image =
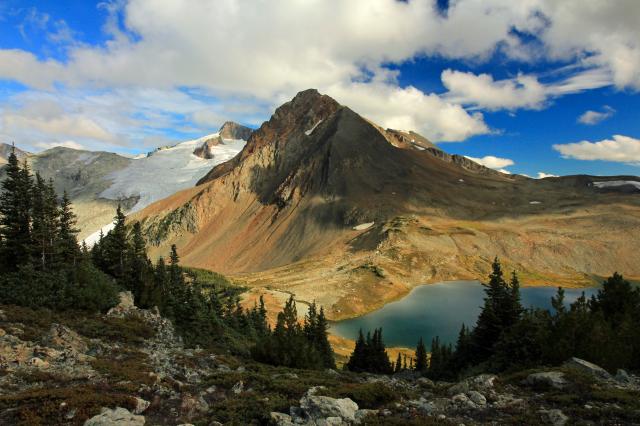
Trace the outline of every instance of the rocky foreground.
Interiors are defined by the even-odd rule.
[[[107,425],[252,424],[305,425],[400,424],[552,424],[640,424],[640,379],[622,370],[613,375],[593,364],[574,358],[561,367],[519,372],[501,376],[479,374],[456,383],[435,382],[408,372],[390,376],[363,375],[331,370],[323,371],[294,370],[257,364],[238,354],[232,355],[222,347],[218,350],[186,349],[170,324],[155,311],[141,310],[133,306],[130,296],[123,294],[119,305],[106,315],[59,314],[0,305],[0,425]]]

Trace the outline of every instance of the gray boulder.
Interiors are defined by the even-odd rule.
[[[563,426],[567,423],[569,419],[561,410],[557,409],[551,409],[549,410],[540,410],[539,412],[543,417],[547,421],[554,426]]]
[[[532,386],[539,386],[541,385],[545,387],[557,389],[562,389],[567,386],[568,382],[565,378],[564,373],[555,371],[548,372],[543,372],[530,374],[523,382],[524,384]]]
[[[326,419],[332,417],[338,417],[347,422],[355,422],[355,415],[358,410],[358,406],[355,402],[348,398],[337,399],[325,396],[315,395],[321,387],[313,387],[300,399],[300,408],[304,413],[306,417],[315,420]]]
[[[622,369],[618,369],[615,378],[616,381],[623,384],[630,384],[634,383],[632,378],[626,371]]]
[[[489,374],[483,374],[468,378],[450,387],[448,390],[449,395],[453,396],[462,393],[466,393],[472,390],[483,392],[489,391],[493,389],[495,380],[497,379],[497,376]]]
[[[85,421],[84,426],[141,426],[145,424],[145,420],[144,416],[133,414],[124,408],[118,407],[114,409],[103,408],[101,413]]]
[[[574,357],[564,363],[564,367],[573,369],[587,373],[599,379],[608,380],[612,379],[612,376],[607,371],[593,363]]]

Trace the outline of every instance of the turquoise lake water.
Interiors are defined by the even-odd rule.
[[[432,338],[438,335],[443,342],[455,344],[462,323],[473,327],[480,312],[484,295],[484,287],[477,281],[452,281],[417,287],[402,299],[388,304],[378,310],[360,317],[337,322],[331,325],[331,332],[345,338],[356,339],[360,327],[365,332],[382,326],[384,340],[387,346],[399,346],[414,347],[421,336],[425,339],[425,343],[429,346]],[[551,309],[550,298],[556,294],[558,288],[550,287],[525,287],[520,289],[522,302],[525,307],[538,307]],[[597,288],[584,288],[582,289],[565,289],[565,300],[567,304],[572,303],[584,292],[588,298],[597,292]]]

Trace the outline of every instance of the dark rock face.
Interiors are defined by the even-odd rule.
[[[193,154],[201,158],[208,159],[213,158],[213,153],[211,152],[211,148],[218,145],[223,143],[222,138],[218,135],[205,140],[204,142],[193,151]]]
[[[219,130],[219,134],[221,138],[226,139],[236,139],[248,140],[250,136],[253,131],[253,129],[247,127],[231,121],[226,121]]]

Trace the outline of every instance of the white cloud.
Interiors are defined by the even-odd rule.
[[[578,72],[563,79],[548,83],[541,83],[537,76],[520,74],[516,77],[496,81],[491,75],[456,71],[448,69],[443,71],[441,77],[443,84],[448,90],[445,96],[449,100],[459,103],[489,110],[497,110],[502,109],[513,110],[522,108],[527,109],[542,109],[550,99],[561,96],[610,85],[611,80],[607,72],[599,69],[592,69]]]
[[[598,111],[588,110],[578,117],[578,122],[587,125],[594,125],[599,123],[611,117],[615,114],[616,110],[608,106],[604,106],[602,111]]]
[[[114,111],[93,115],[97,105],[90,103],[83,115],[71,117],[76,120],[86,118],[121,140],[124,130],[140,133],[147,126],[161,135],[160,122],[175,125],[176,119],[159,111],[162,95],[176,96],[176,103],[190,104],[188,111],[178,112],[170,98],[164,104],[172,114],[182,114],[193,121],[192,125],[206,127],[223,118],[242,118],[255,124],[266,117],[270,109],[300,90],[313,87],[331,95],[381,124],[415,128],[435,141],[463,139],[490,131],[480,114],[468,113],[459,103],[489,110],[544,107],[550,98],[615,83],[620,88],[640,89],[640,26],[640,2],[633,0],[606,1],[596,0],[522,0],[459,0],[451,2],[445,17],[440,15],[432,0],[351,0],[244,2],[209,0],[118,0],[100,4],[109,15],[103,29],[112,37],[97,47],[76,43],[73,30],[50,19],[35,26],[47,26],[49,41],[64,46],[65,60],[40,59],[27,51],[0,49],[0,78],[17,81],[39,90],[114,91],[111,105],[129,104],[119,91],[151,91],[155,106],[136,113],[136,105],[120,114]],[[446,97],[399,85],[384,63],[401,63],[423,55],[482,62],[498,51],[517,61],[531,62],[550,59],[571,64],[569,74],[550,82],[546,76],[521,74],[507,79],[448,70],[443,75],[443,82],[451,91]],[[239,110],[255,109],[252,113],[231,111],[220,106],[231,99]],[[202,91],[215,102],[202,101],[198,95],[186,93],[183,88]],[[518,37],[517,33],[526,34],[534,43]],[[84,121],[85,135],[91,126]],[[364,98],[378,102],[369,105]]]
[[[542,172],[538,172],[537,174],[537,178],[540,179],[551,177],[558,177],[558,175]]]
[[[497,157],[489,155],[481,158],[466,156],[465,157],[469,159],[486,167],[498,170],[504,173],[511,173],[503,169],[506,167],[514,165],[514,161],[510,159]]]
[[[426,95],[421,91],[413,87],[399,88],[390,84],[380,83],[354,83],[346,85],[336,85],[328,88],[327,93],[343,104],[384,127],[399,129],[413,129],[433,140],[444,141],[460,141],[474,135],[489,133],[490,130],[484,122],[481,113],[470,114],[459,105],[447,102],[435,94]]]
[[[87,149],[83,145],[71,140],[60,142],[49,142],[51,143],[39,142],[34,145],[43,150],[50,149],[56,147],[63,147],[81,150]]]
[[[640,140],[631,137],[620,135],[614,135],[612,139],[607,139],[596,142],[583,141],[575,143],[553,145],[553,149],[561,153],[562,157],[581,160],[599,160],[635,164],[640,164]]]

